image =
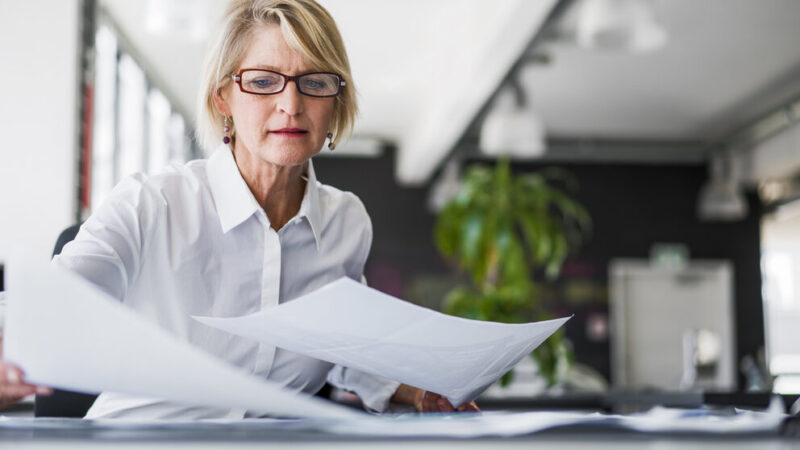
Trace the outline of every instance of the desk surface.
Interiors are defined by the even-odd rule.
[[[749,435],[649,434],[617,429],[602,429],[580,426],[549,430],[516,437],[487,437],[466,439],[440,438],[380,438],[333,434],[303,428],[302,424],[282,423],[212,424],[149,424],[120,428],[94,425],[89,422],[78,421],[74,427],[57,426],[34,429],[0,427],[0,449],[82,449],[122,447],[132,449],[144,448],[151,449],[242,449],[271,447],[299,449],[310,448],[342,449],[347,448],[383,448],[387,449],[452,448],[543,448],[554,449],[581,448],[604,449],[800,449],[800,417],[786,420],[780,433]],[[3,415],[13,418],[31,417],[30,405],[20,405],[17,411],[4,411]]]
[[[532,448],[564,449],[571,448],[616,449],[668,449],[800,449],[800,439],[775,436],[749,436],[743,437],[721,436],[681,436],[647,435],[625,432],[591,432],[575,430],[542,432],[534,435],[510,438],[446,439],[419,439],[415,438],[393,439],[360,438],[303,432],[273,430],[267,431],[215,430],[211,432],[195,429],[190,431],[171,430],[167,431],[139,430],[70,433],[47,431],[0,431],[0,448],[29,449],[72,449],[122,447],[134,449],[141,448],[156,449],[165,448],[241,449],[262,448],[267,444],[271,448],[324,448],[328,449],[361,448],[412,449],[427,448]]]
[[[650,434],[614,429],[602,429],[580,426],[549,430],[518,437],[488,437],[464,439],[456,438],[382,438],[341,435],[306,429],[302,423],[265,423],[224,424],[218,423],[148,424],[117,428],[94,425],[89,422],[78,421],[73,428],[61,427],[31,429],[19,428],[0,428],[0,449],[73,449],[122,447],[132,449],[144,448],[151,449],[238,449],[261,448],[267,445],[271,448],[323,448],[328,449],[361,448],[409,449],[430,448],[527,448],[565,449],[570,448],[614,449],[800,449],[800,417],[787,420],[780,433],[748,435]]]

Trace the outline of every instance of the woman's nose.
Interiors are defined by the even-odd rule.
[[[288,82],[283,91],[278,94],[277,105],[280,111],[293,116],[303,112],[303,94],[300,93],[294,81],[293,80]]]

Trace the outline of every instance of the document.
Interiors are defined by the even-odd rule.
[[[765,411],[750,411],[746,410],[724,411],[716,411],[709,409],[682,409],[657,406],[646,412],[638,414],[616,416],[620,426],[627,429],[643,432],[672,432],[693,433],[730,434],[758,433],[762,432],[777,431],[788,416],[785,412],[782,400],[775,395]]]
[[[368,416],[340,420],[320,419],[281,420],[265,419],[178,421],[140,420],[80,420],[64,418],[38,418],[0,417],[0,432],[5,429],[46,430],[102,430],[106,432],[135,430],[140,437],[152,432],[168,430],[191,431],[194,437],[204,434],[217,439],[233,435],[240,439],[248,433],[263,439],[265,430],[271,432],[270,436],[293,441],[313,436],[316,440],[323,434],[351,438],[384,439],[401,438],[452,438],[507,437],[533,434],[552,429],[572,430],[577,434],[592,430],[612,436],[609,432],[633,432],[648,434],[678,433],[696,435],[776,435],[788,416],[779,409],[771,408],[766,411],[741,411],[722,413],[702,409],[680,410],[658,407],[650,411],[631,415],[615,415],[570,411],[488,412],[478,413],[385,415],[380,417]]]
[[[21,366],[29,382],[65,389],[88,392],[110,391],[172,401],[190,405],[198,405],[231,409],[236,408],[282,417],[343,418],[365,416],[364,413],[303,394],[294,394],[273,383],[255,378],[185,342],[146,320],[71,272],[51,266],[37,266],[21,261],[12,261],[7,270],[8,304],[4,340],[4,359]]]
[[[570,318],[564,318],[527,324],[506,324],[472,320],[450,316],[397,299],[347,278],[341,278],[313,292],[259,313],[233,318],[193,317],[199,321],[213,327],[325,361],[371,373],[446,396],[455,406],[471,401],[545,340]]]

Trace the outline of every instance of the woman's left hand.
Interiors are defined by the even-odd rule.
[[[474,401],[472,402],[462,404],[457,407],[453,406],[448,399],[438,394],[420,389],[416,396],[414,403],[415,408],[420,412],[453,412],[457,411],[462,412],[479,412],[480,410],[477,406]]]
[[[451,404],[448,399],[438,394],[404,384],[401,384],[396,391],[392,399],[395,402],[413,405],[418,412],[478,412],[480,410],[474,402],[465,403],[456,407]]]

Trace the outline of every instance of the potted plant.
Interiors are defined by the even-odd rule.
[[[539,304],[534,274],[541,271],[548,280],[556,278],[566,257],[590,232],[591,222],[586,209],[555,184],[559,183],[574,189],[574,181],[566,172],[556,169],[545,169],[535,173],[512,174],[508,158],[499,159],[494,168],[478,165],[468,167],[459,194],[446,204],[438,213],[434,230],[435,244],[442,255],[453,261],[470,276],[471,285],[454,287],[446,296],[443,309],[447,313],[473,319],[515,323],[550,319],[549,315]],[[568,368],[572,359],[572,352],[566,344],[563,334],[560,330],[531,353],[549,387],[555,384]],[[501,381],[504,386],[511,381],[512,372],[508,372]]]

